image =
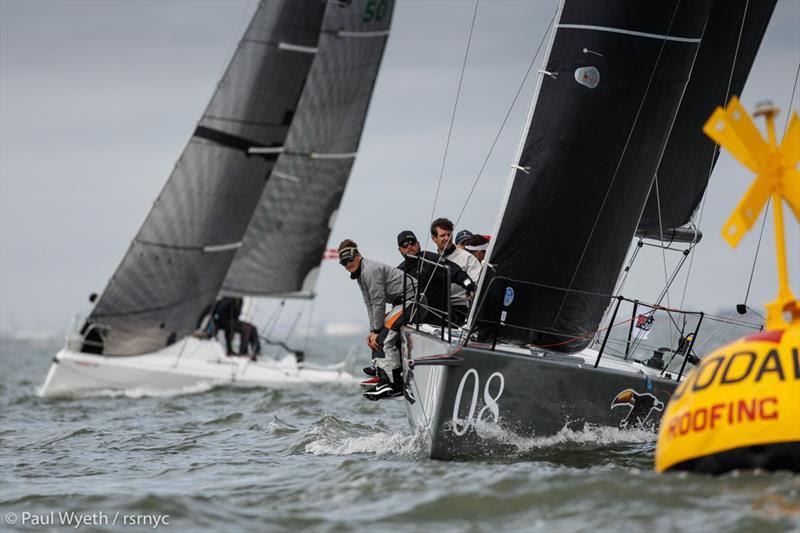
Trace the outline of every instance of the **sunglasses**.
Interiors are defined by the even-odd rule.
[[[339,261],[340,265],[345,266],[346,266],[352,262],[353,262],[355,258],[354,258],[350,257],[352,258],[342,259]]]
[[[405,248],[410,246],[414,244],[416,244],[417,240],[415,239],[410,239],[403,241],[400,245],[401,248]]]

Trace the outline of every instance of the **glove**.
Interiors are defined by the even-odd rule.
[[[473,294],[475,293],[477,288],[475,284],[472,280],[468,279],[467,279],[464,284],[464,288],[469,294]]]

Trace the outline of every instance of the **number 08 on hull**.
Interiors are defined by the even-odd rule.
[[[493,351],[487,346],[471,344],[465,347],[444,342],[429,334],[408,329],[405,333],[407,397],[410,421],[428,444],[430,456],[436,459],[463,459],[519,453],[518,439],[553,436],[564,428],[579,432],[588,426],[603,426],[626,429],[656,429],[664,407],[677,385],[674,380],[661,377],[638,363],[608,360],[598,368],[593,367],[595,352],[589,351],[567,356],[548,352],[520,353]]]

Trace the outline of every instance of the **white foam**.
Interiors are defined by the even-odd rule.
[[[418,440],[414,434],[396,432],[398,433],[380,433],[356,437],[349,437],[339,442],[334,442],[329,439],[324,438],[313,441],[305,446],[305,452],[315,455],[343,455],[364,454],[387,455],[416,455],[420,447]]]
[[[523,452],[543,448],[547,448],[568,443],[577,444],[607,445],[617,443],[641,443],[655,441],[656,435],[651,431],[643,429],[622,429],[606,426],[585,425],[583,429],[576,431],[568,428],[568,423],[554,435],[538,437],[522,437],[494,423],[484,422],[477,422],[474,426],[478,436],[483,439],[515,446],[519,452]]]

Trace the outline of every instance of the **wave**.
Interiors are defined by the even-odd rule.
[[[473,426],[478,437],[482,439],[512,445],[521,453],[538,449],[554,447],[569,444],[600,446],[606,446],[614,444],[655,443],[656,437],[654,432],[644,429],[623,429],[612,427],[587,424],[580,430],[571,429],[569,421],[555,434],[550,436],[530,437],[523,437],[495,423],[483,422],[476,422]]]
[[[294,446],[294,452],[315,455],[333,455],[337,456],[359,454],[416,456],[421,448],[419,440],[416,435],[405,432],[392,431],[380,421],[372,425],[360,424],[340,419],[332,415],[325,415],[311,426],[305,433],[300,442]]]
[[[353,437],[347,437],[339,441],[324,439],[315,440],[305,445],[305,452],[314,455],[346,455],[361,454],[416,456],[420,448],[419,440],[415,435],[401,432],[392,432]]]
[[[137,387],[122,389],[95,389],[87,391],[79,391],[68,393],[51,398],[45,398],[48,400],[68,400],[100,397],[101,398],[127,398],[136,399],[150,397],[172,397],[204,393],[219,388],[226,388],[225,384],[214,381],[207,381],[173,389],[159,390],[155,390],[144,387]],[[41,386],[36,391],[37,396],[41,396]]]

